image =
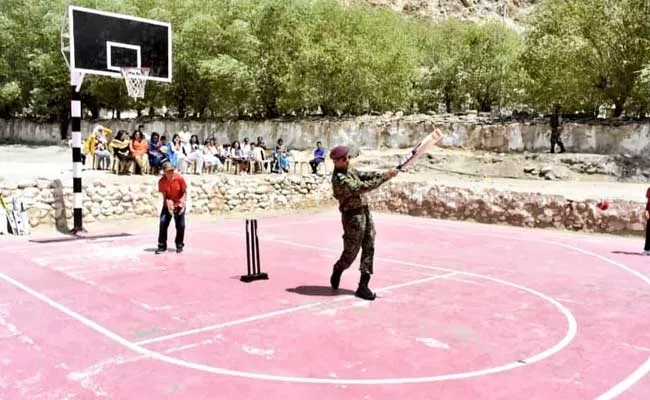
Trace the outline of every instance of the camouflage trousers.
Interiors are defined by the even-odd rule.
[[[355,260],[361,249],[360,269],[361,273],[373,274],[375,230],[372,217],[368,208],[364,208],[363,210],[349,213],[343,213],[341,219],[344,233],[343,236],[343,242],[344,248],[340,257],[333,267],[337,270],[343,270],[348,269]]]

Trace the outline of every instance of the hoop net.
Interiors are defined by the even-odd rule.
[[[124,78],[129,96],[135,99],[144,97],[147,78],[149,74],[150,70],[149,68],[142,68],[131,67],[127,68],[122,68],[121,71]]]

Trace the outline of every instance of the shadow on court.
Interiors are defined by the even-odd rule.
[[[327,286],[298,286],[298,287],[286,289],[289,292],[307,296],[329,296],[348,295],[356,293],[351,290],[339,288],[338,290],[334,291],[331,287]]]
[[[630,255],[639,256],[643,256],[643,253],[641,252],[622,251],[612,251],[613,254]]]

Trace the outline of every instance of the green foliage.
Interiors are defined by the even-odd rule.
[[[650,107],[650,22],[647,0],[542,0],[526,22],[523,36],[500,21],[470,22],[452,18],[436,22],[408,17],[387,8],[337,0],[103,0],[75,0],[74,4],[172,22],[173,26],[174,78],[171,84],[148,82],[145,98],[136,102],[127,96],[123,80],[86,75],[82,92],[82,103],[86,113],[96,118],[101,109],[113,110],[118,119],[121,111],[134,109],[153,115],[154,109],[165,107],[180,118],[271,118],[282,116],[312,114],[319,111],[326,115],[356,115],[369,112],[383,113],[387,111],[426,112],[444,104],[451,113],[469,108],[487,112],[504,107],[527,107],[546,112],[558,101],[566,111],[592,112],[602,105],[612,105],[617,116],[625,111],[643,115]],[[4,0],[0,20],[0,118],[27,116],[63,121],[69,116],[69,73],[60,51],[60,30],[67,0],[36,1]]]
[[[596,107],[605,102],[615,106],[614,116],[621,115],[627,102],[636,90],[640,70],[648,61],[650,46],[650,24],[648,2],[644,0],[546,0],[540,4],[531,19],[526,41],[525,66],[531,78],[529,90],[531,101],[538,107],[549,108],[553,102],[560,102],[566,111],[579,111]]]

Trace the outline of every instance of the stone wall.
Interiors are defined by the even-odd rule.
[[[404,116],[399,113],[380,116],[368,116],[346,119],[319,119],[213,122],[112,120],[104,121],[82,121],[82,130],[86,136],[98,122],[114,130],[125,129],[130,132],[143,123],[147,132],[157,131],[170,137],[181,130],[185,124],[201,138],[214,135],[220,143],[232,142],[237,139],[264,137],[267,143],[274,143],[281,137],[291,149],[303,150],[312,149],[316,141],[321,140],[328,149],[337,144],[352,143],[367,149],[412,147],[428,132],[434,127],[441,127],[448,135],[441,145],[445,147],[485,150],[499,152],[547,152],[550,147],[550,131],[547,119],[523,123],[495,123],[486,118],[473,115],[463,116],[441,115],[416,115]],[[581,124],[569,123],[564,124],[563,140],[569,151],[579,153],[646,155],[650,152],[650,123],[617,123],[605,121]],[[0,120],[0,140],[19,140],[36,143],[60,143],[57,124],[37,124],[21,120],[7,121]]]
[[[372,193],[369,198],[375,210],[444,219],[461,220],[492,224],[502,224],[534,228],[552,228],[588,232],[633,235],[644,234],[643,214],[646,204],[636,202],[617,200],[611,201],[609,209],[603,212],[595,206],[600,200],[571,201],[562,196],[494,190],[474,190],[436,185],[424,183],[394,181],[388,183],[380,190]]]
[[[303,176],[291,175],[272,175],[261,178],[252,177],[218,176],[205,177],[188,177],[190,198],[188,202],[188,212],[192,214],[225,214],[231,212],[302,209],[333,204],[328,185],[329,177],[307,175]],[[115,182],[108,183],[100,180],[92,181],[88,179],[84,181],[83,195],[84,199],[84,222],[154,217],[159,215],[162,202],[154,179],[149,183],[132,184]],[[18,182],[0,181],[0,190],[9,203],[13,196],[22,196],[28,214],[30,226],[51,226],[64,229],[73,225],[72,215],[73,211],[71,182],[62,182],[58,180],[29,180]]]
[[[386,184],[368,196],[374,209],[420,216],[540,228],[552,228],[604,233],[642,235],[644,231],[643,217],[644,203],[614,200],[609,210],[603,212],[595,208],[596,200],[573,202],[559,196],[489,190],[476,190],[395,180]],[[302,209],[337,206],[333,200],[328,176],[271,175],[267,176],[234,176],[188,177],[191,184],[191,200],[188,212],[192,214],[223,214],[238,212]],[[84,222],[112,219],[127,219],[158,216],[161,201],[152,180],[150,184],[119,184],[85,180]],[[60,181],[39,180],[13,183],[0,181],[0,189],[6,199],[20,193],[24,198],[31,226],[56,226],[61,229],[72,226],[72,188]]]

